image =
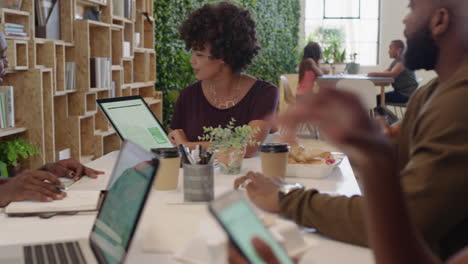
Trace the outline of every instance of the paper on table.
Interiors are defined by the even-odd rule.
[[[67,196],[62,200],[55,200],[51,202],[27,201],[13,202],[8,205],[5,209],[6,214],[34,213],[78,211],[96,210],[98,205],[100,191],[68,191]]]

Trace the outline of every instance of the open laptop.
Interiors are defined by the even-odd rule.
[[[123,263],[129,249],[134,234],[156,174],[158,167],[158,162],[153,155],[132,142],[125,142],[120,153],[112,174],[114,181],[107,193],[88,239],[37,244],[8,246],[0,247],[0,263],[67,263],[71,264],[96,263]]]
[[[136,143],[148,151],[154,148],[171,148],[173,146],[168,137],[166,132],[157,118],[145,102],[141,96],[130,96],[124,97],[103,99],[99,99],[96,101],[99,106],[122,140],[129,140]]]

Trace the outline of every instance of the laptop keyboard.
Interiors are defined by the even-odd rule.
[[[51,244],[27,246],[23,247],[25,264],[85,264],[86,262],[84,258],[80,247],[78,242],[63,242]]]

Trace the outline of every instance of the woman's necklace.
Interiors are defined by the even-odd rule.
[[[236,105],[238,102],[240,98],[240,81],[242,77],[242,75],[238,78],[237,82],[236,87],[234,90],[234,94],[231,96],[221,97],[217,95],[215,86],[213,83],[209,83],[207,87],[207,89],[209,93],[211,98],[209,100],[211,104],[220,109],[227,109]]]

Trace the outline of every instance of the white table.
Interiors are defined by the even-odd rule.
[[[385,105],[385,87],[392,84],[394,81],[394,79],[390,77],[370,77],[365,75],[343,74],[338,75],[327,75],[319,76],[316,81],[319,86],[327,87],[331,86],[335,87],[337,82],[344,79],[357,80],[368,80],[374,83],[374,85],[381,88],[381,105]]]
[[[127,263],[177,263],[170,252],[179,250],[198,232],[199,222],[209,215],[205,205],[174,204],[182,201],[182,181],[179,181],[179,190],[169,192],[153,191],[150,196],[131,247]],[[32,243],[46,240],[53,241],[68,239],[87,238],[97,214],[54,217],[50,219],[40,219],[36,217],[20,218],[10,218],[0,213],[0,246],[5,245]],[[373,263],[372,253],[369,249],[335,241],[314,233],[309,233],[305,236],[315,239],[317,243],[302,258],[301,263]],[[287,181],[298,182],[325,192],[353,195],[360,193],[351,168],[346,158],[332,176],[321,180],[288,178]],[[118,154],[113,152],[87,165],[108,172],[94,183],[99,183],[97,188],[104,186]],[[235,176],[222,175],[216,172],[215,177],[216,194],[231,188]],[[146,252],[142,249],[155,246],[153,245],[144,245],[148,235],[159,241],[156,246],[161,249],[166,249],[168,253],[152,253]],[[259,158],[244,159],[243,172],[250,170],[260,170],[260,162]],[[83,188],[90,188],[91,179],[82,184]]]

